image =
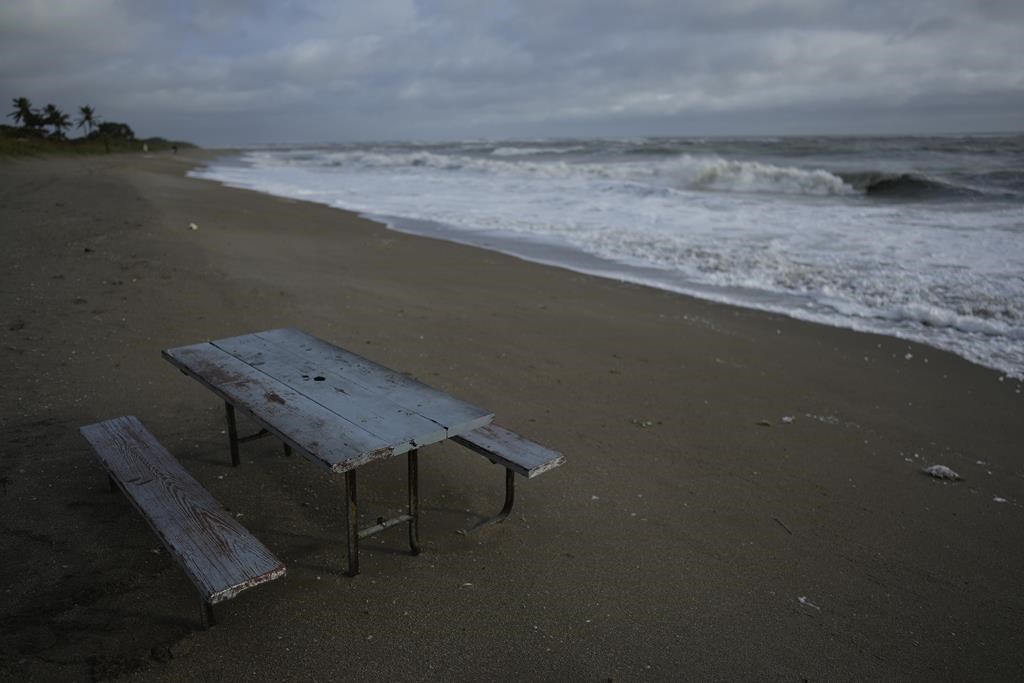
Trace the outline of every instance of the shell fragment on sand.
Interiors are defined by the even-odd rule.
[[[933,465],[922,469],[922,471],[926,474],[935,478],[954,481],[958,481],[962,479],[958,474],[948,467],[943,465]]]

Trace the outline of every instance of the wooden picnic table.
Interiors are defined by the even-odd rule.
[[[295,329],[278,329],[163,350],[163,357],[225,400],[232,464],[239,465],[238,444],[270,434],[283,441],[286,453],[294,451],[346,478],[349,575],[358,574],[358,539],[402,523],[408,523],[411,553],[418,554],[418,448],[467,434],[492,422],[493,414],[339,347]],[[409,498],[408,513],[361,530],[358,525],[356,469],[368,462],[407,453]],[[263,427],[259,433],[239,438],[234,415],[237,408]]]

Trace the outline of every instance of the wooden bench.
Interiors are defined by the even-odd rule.
[[[211,496],[145,428],[136,417],[120,417],[83,427],[79,430],[89,442],[108,474],[112,490],[119,487],[145,519],[199,591],[203,628],[215,623],[212,605],[234,597],[244,590],[280,577],[286,573],[286,567]]]
[[[560,453],[546,448],[496,424],[492,423],[452,438],[453,440],[483,456],[506,469],[506,494],[504,506],[498,514],[477,524],[471,531],[493,524],[503,522],[510,514],[514,501],[514,476],[517,474],[530,479],[564,463],[564,458]]]

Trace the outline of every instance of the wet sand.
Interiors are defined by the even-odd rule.
[[[1020,384],[946,353],[894,339],[848,332],[573,273],[455,244],[402,234],[348,213],[185,178],[185,170],[210,152],[1,162],[0,437],[0,680],[90,680],[126,675],[142,680],[422,680],[935,679],[1018,680],[1024,675],[1024,597],[1019,578],[1024,565],[1024,398]],[[508,523],[473,536],[458,532],[501,506],[503,471],[455,444],[428,447],[420,454],[423,555],[408,556],[401,527],[366,541],[358,578],[344,577],[343,481],[298,458],[286,459],[270,439],[243,445],[241,468],[230,467],[221,402],[159,357],[163,348],[281,326],[295,326],[495,412],[500,423],[566,454],[567,465],[518,485],[516,508]],[[219,606],[220,625],[203,632],[193,588],[128,502],[108,492],[106,479],[77,430],[80,425],[123,414],[135,414],[228,509],[288,565],[288,576]],[[399,510],[404,499],[404,458],[361,469],[364,523]],[[920,473],[929,464],[949,465],[964,481],[947,483]]]

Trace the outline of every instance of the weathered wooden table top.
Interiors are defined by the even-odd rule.
[[[164,350],[165,358],[304,455],[336,472],[345,472],[373,460],[388,457],[471,431],[492,421],[493,414],[322,340],[295,329],[285,328]]]

